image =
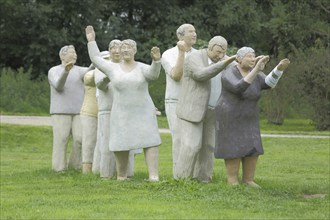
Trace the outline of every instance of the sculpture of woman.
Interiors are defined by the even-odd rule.
[[[261,94],[261,90],[275,87],[284,70],[287,68],[290,62],[288,59],[282,59],[270,74],[266,76],[262,71],[265,65],[269,60],[269,56],[261,56],[256,58],[254,50],[249,47],[243,47],[237,51],[237,60],[238,64],[230,67],[223,72],[222,77],[222,91],[216,107],[216,136],[215,157],[224,159],[227,173],[227,180],[230,185],[239,185],[238,178],[240,163],[242,160],[243,176],[243,181],[247,186],[258,187],[260,186],[254,182],[254,177],[258,156],[263,154],[263,149],[260,135],[258,109],[257,103]]]
[[[159,48],[155,47],[151,49],[152,64],[150,65],[135,61],[134,57],[137,51],[136,45],[135,41],[129,39],[122,41],[121,51],[123,62],[117,64],[105,61],[101,56],[97,45],[95,41],[95,33],[92,26],[86,26],[86,37],[88,41],[88,50],[90,58],[94,65],[109,77],[112,83],[113,93],[113,101],[112,110],[110,118],[110,148],[115,154],[117,169],[117,180],[123,180],[127,179],[127,168],[129,151],[140,148],[144,149],[145,158],[149,173],[149,181],[158,181],[158,147],[161,143],[156,116],[155,107],[148,91],[148,82],[157,79],[160,73],[161,65]]]

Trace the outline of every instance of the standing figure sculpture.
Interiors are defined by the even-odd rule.
[[[176,114],[176,107],[178,102],[181,86],[181,80],[183,73],[183,66],[185,58],[190,53],[196,50],[192,47],[196,42],[197,35],[194,26],[190,24],[183,24],[176,30],[177,37],[179,40],[176,46],[169,49],[164,52],[162,56],[161,62],[166,74],[166,82],[165,105],[165,110],[170,131],[171,131],[172,141],[172,150],[173,170],[173,174],[175,178],[175,169],[180,149],[181,143],[180,137],[181,138],[179,126],[179,120]]]
[[[214,133],[214,109],[207,107],[210,105],[211,83],[211,79],[220,73],[228,65],[235,60],[235,56],[233,56],[221,61],[221,59],[225,56],[227,48],[227,42],[222,36],[216,36],[209,41],[208,48],[195,51],[190,54],[186,59],[184,65],[184,74],[182,80],[182,86],[177,108],[177,116],[181,119],[180,123],[181,135],[181,146],[179,155],[177,160],[176,175],[179,178],[189,178],[193,177],[203,182],[209,182],[212,180],[213,166],[213,157],[215,140]]]
[[[153,60],[151,66],[135,61],[134,57],[137,51],[135,41],[129,39],[122,41],[121,51],[123,62],[119,64],[115,64],[104,60],[101,56],[97,45],[95,41],[95,33],[92,26],[86,27],[86,37],[88,41],[88,51],[93,64],[110,78],[112,84],[113,94],[113,103],[110,118],[110,150],[114,152],[116,160],[117,172],[117,180],[123,180],[127,179],[127,168],[129,151],[140,148],[144,149],[145,158],[149,173],[149,181],[159,181],[158,170],[158,147],[161,143],[157,122],[155,108],[148,91],[148,82],[157,79],[159,75],[161,66],[160,59],[160,53],[159,48],[153,47],[151,50],[151,56]]]
[[[269,58],[268,56],[261,56],[256,59],[254,50],[249,47],[243,47],[236,52],[237,60],[238,64],[230,67],[222,73],[222,91],[216,107],[216,138],[215,157],[224,159],[227,173],[227,180],[229,185],[239,185],[238,176],[240,165],[240,161],[242,161],[243,173],[243,182],[249,186],[256,187],[260,187],[254,181],[255,172],[257,160],[259,155],[263,154],[263,149],[260,135],[258,109],[257,103],[261,94],[261,90],[275,87],[284,70],[288,67],[290,62],[287,58],[280,61],[280,62],[270,74],[266,76],[262,71]]]
[[[96,90],[94,76],[95,70],[91,70],[85,74],[84,78],[85,92],[84,99],[80,114],[81,118],[82,132],[82,171],[84,174],[91,173],[92,169],[93,156],[96,143],[97,133],[97,120],[98,110],[96,98]]]
[[[69,168],[79,169],[81,166],[81,148],[82,140],[80,116],[80,112],[84,97],[84,85],[83,78],[85,74],[90,69],[74,65],[77,59],[77,57],[74,46],[70,45],[61,48],[59,55],[62,63],[59,65],[51,68],[48,73],[48,78],[50,86],[50,113],[52,118],[53,134],[52,170],[56,171],[62,171],[67,169],[66,152],[71,132],[72,134],[72,147],[70,157],[68,163]]]
[[[101,177],[109,178],[115,175],[115,160],[113,154],[113,169],[112,176],[110,169],[111,163],[109,157],[108,163],[104,164],[103,168],[108,171],[103,170],[103,174],[102,175],[100,169],[101,158],[101,151],[106,150],[105,154],[102,154],[104,156],[110,153],[108,140],[109,132],[110,117],[110,113],[112,102],[112,92],[110,92],[110,85],[108,77],[95,67],[94,74],[94,79],[96,87],[96,96],[98,107],[97,137],[96,144],[94,152],[92,168],[92,172],[96,174],[100,174]],[[110,60],[110,51],[102,51],[101,54],[102,58],[106,60]],[[105,162],[104,157],[103,157],[103,161]]]

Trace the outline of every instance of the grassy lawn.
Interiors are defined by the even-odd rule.
[[[64,173],[55,173],[51,171],[51,160],[52,134],[51,127],[21,126],[1,124],[0,136],[1,158],[1,202],[0,219],[329,219],[330,169],[329,139],[268,138],[263,138],[265,155],[261,156],[257,166],[256,182],[261,185],[263,189],[253,189],[242,186],[234,188],[227,187],[223,160],[214,160],[214,179],[212,183],[204,184],[193,181],[176,181],[172,179],[171,152],[171,138],[169,134],[162,134],[163,143],[160,147],[159,165],[161,182],[155,183],[146,182],[147,170],[142,154],[136,155],[135,170],[135,176],[131,181],[121,182],[114,180],[104,180],[93,174],[83,176],[80,171],[71,170]]]

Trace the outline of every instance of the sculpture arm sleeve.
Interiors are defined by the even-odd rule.
[[[161,61],[160,60],[158,61],[153,61],[151,65],[150,66],[146,65],[147,67],[146,69],[144,66],[143,71],[144,77],[148,80],[146,81],[150,81],[158,79],[158,78],[160,74],[161,65]]]
[[[62,91],[64,88],[65,83],[68,76],[69,72],[67,72],[63,67],[63,71],[61,73],[57,73],[53,70],[52,69],[49,71],[48,78],[49,82],[52,87],[58,91]]]
[[[272,88],[276,88],[275,87],[277,84],[283,73],[283,71],[279,71],[276,67],[270,72],[271,73],[267,75],[265,79],[265,83]]]

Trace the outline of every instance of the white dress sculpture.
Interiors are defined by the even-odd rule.
[[[110,150],[115,152],[117,171],[117,180],[123,180],[127,179],[127,173],[128,157],[129,151],[140,148],[144,148],[146,163],[148,168],[150,181],[158,181],[158,147],[161,143],[157,122],[155,108],[148,91],[148,81],[155,80],[158,78],[161,66],[160,61],[160,49],[155,47],[151,49],[151,56],[153,60],[151,66],[135,61],[134,58],[136,51],[136,43],[132,40],[124,40],[121,51],[123,62],[119,64],[115,64],[105,61],[101,56],[95,40],[95,33],[92,26],[86,27],[86,35],[88,42],[88,51],[93,64],[110,78],[112,84],[113,94],[113,104],[110,119]]]

